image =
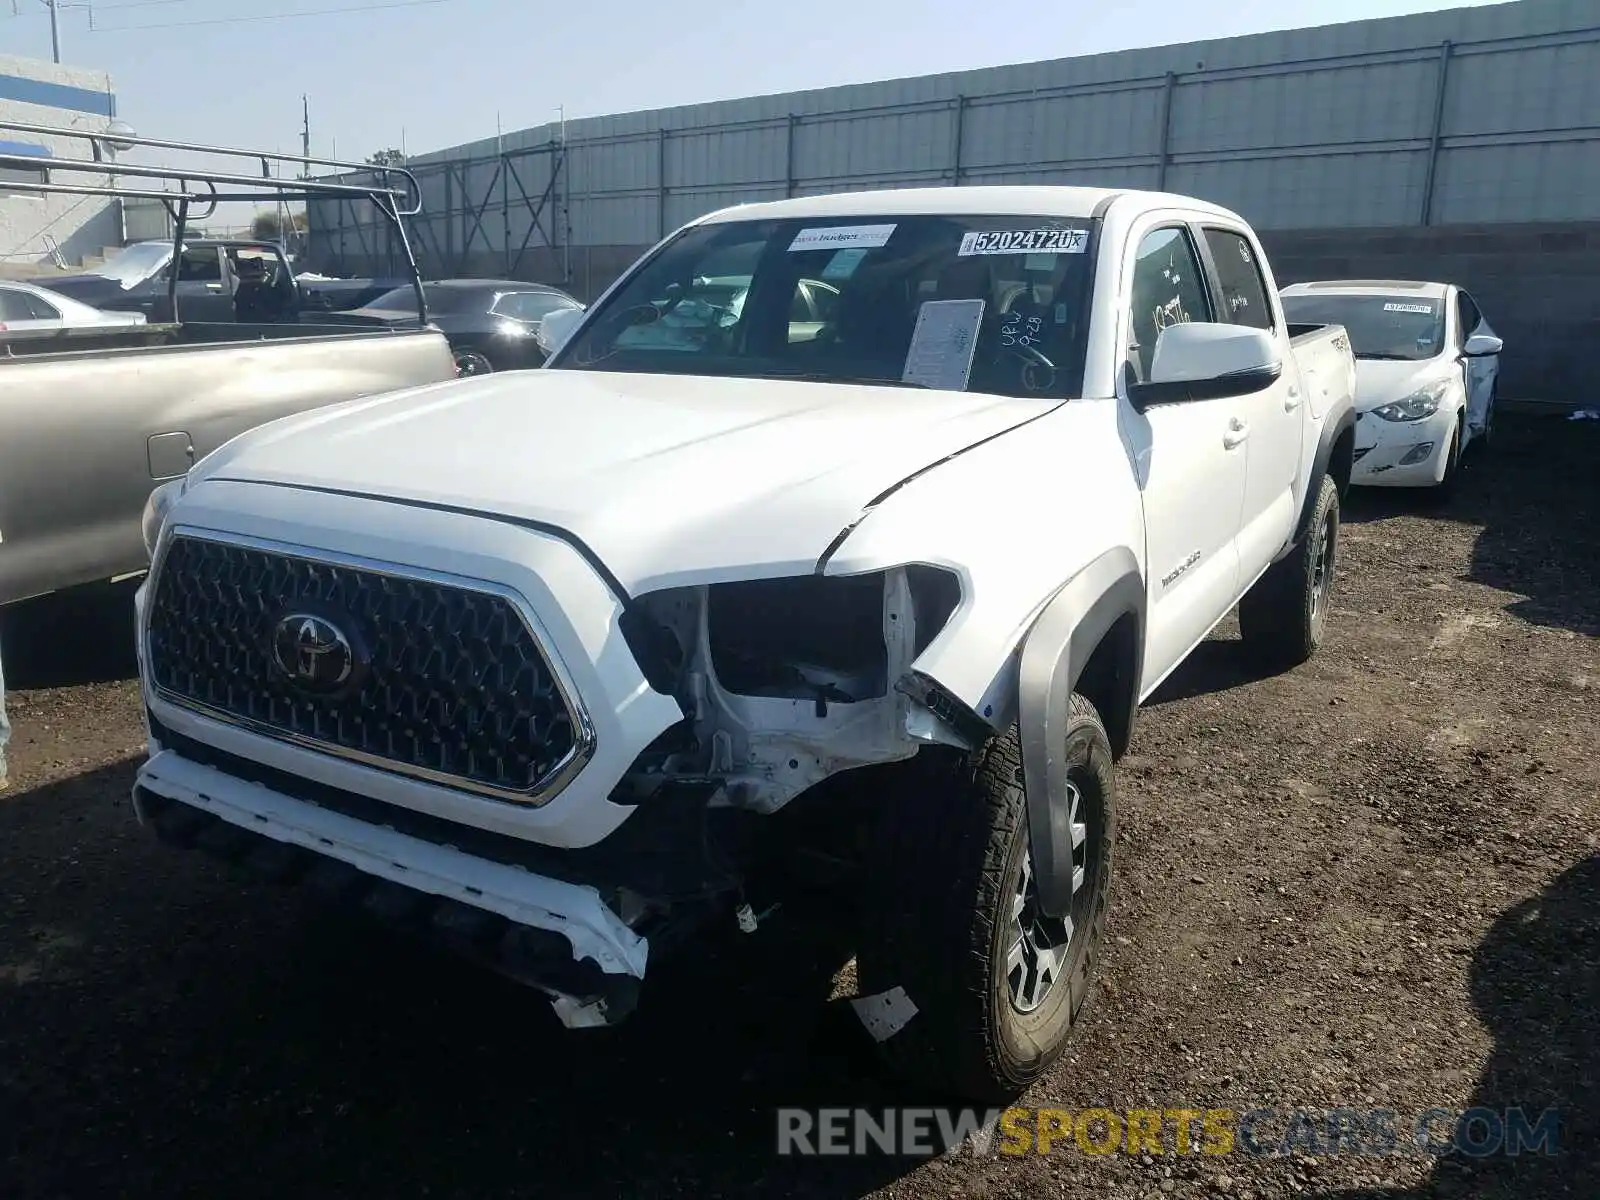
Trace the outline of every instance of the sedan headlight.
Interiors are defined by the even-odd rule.
[[[187,491],[188,475],[161,484],[152,491],[146,501],[141,518],[142,535],[148,556],[152,559],[167,517],[175,503]]]
[[[1371,411],[1383,420],[1394,422],[1410,422],[1422,420],[1435,414],[1438,410],[1449,387],[1448,381],[1440,381],[1418,390],[1397,401],[1377,407]]]

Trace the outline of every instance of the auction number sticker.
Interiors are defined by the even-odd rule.
[[[963,235],[958,251],[958,256],[1016,254],[1081,254],[1086,252],[1088,229],[1048,229],[996,231],[970,231]]]
[[[1409,313],[1431,315],[1435,311],[1431,305],[1392,302],[1384,303],[1383,310],[1387,312]]]

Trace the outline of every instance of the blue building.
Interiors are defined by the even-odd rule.
[[[41,195],[6,188],[7,183],[39,178],[38,172],[0,168],[0,273],[19,275],[36,273],[39,264],[58,255],[66,265],[78,265],[85,256],[122,243],[122,215],[119,201],[100,197]],[[107,129],[116,112],[116,98],[107,72],[18,57],[0,56],[0,120],[87,132]],[[88,144],[80,140],[14,133],[0,128],[0,153],[30,157],[82,158],[89,154]]]

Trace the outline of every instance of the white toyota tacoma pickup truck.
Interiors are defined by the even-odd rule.
[[[1342,491],[1351,475],[1354,365],[1342,328],[1288,326],[1256,235],[1237,214],[1178,195],[1052,187],[964,187],[834,195],[731,208],[694,221],[656,245],[585,313],[550,323],[547,367],[409,389],[274,422],[237,438],[153,495],[144,521],[153,565],[138,597],[139,656],[151,744],[134,789],[138,816],[171,842],[200,845],[283,878],[309,877],[538,987],[569,1027],[616,1022],[632,1008],[649,963],[719,920],[753,930],[772,901],[769,884],[818,843],[856,885],[858,1013],[891,1062],[910,1076],[978,1098],[1012,1097],[1059,1055],[1089,993],[1107,913],[1116,817],[1112,762],[1128,747],[1138,706],[1237,603],[1246,647],[1287,667],[1312,655],[1325,633]]]

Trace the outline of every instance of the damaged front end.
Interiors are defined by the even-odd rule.
[[[652,690],[673,697],[685,715],[640,752],[608,798],[633,810],[611,834],[586,847],[547,845],[409,809],[256,762],[186,736],[149,712],[154,757],[141,772],[135,795],[140,813],[166,841],[203,846],[275,877],[311,879],[362,909],[544,992],[568,1027],[615,1024],[632,1011],[647,968],[722,921],[752,931],[794,878],[785,868],[817,847],[795,830],[808,827],[826,840],[851,829],[828,800],[845,798],[844,815],[865,816],[851,787],[818,787],[861,768],[905,762],[929,744],[971,748],[980,731],[961,729],[941,712],[965,712],[912,666],[945,627],[962,600],[958,578],[947,570],[915,565],[850,577],[809,576],[689,587],[652,593],[629,603],[620,631]],[[790,807],[807,790],[818,800]]]
[[[955,704],[941,706],[936,686],[915,672],[912,665],[944,627],[961,601],[959,581],[950,571],[918,564],[849,577],[803,576],[670,589],[636,599],[622,618],[622,631],[653,689],[676,698],[687,716],[673,738],[638,760],[623,786],[641,801],[668,783],[706,782],[716,786],[718,803],[762,814],[775,813],[812,786],[850,769],[905,760],[929,742],[970,747],[977,731],[960,727]]]

